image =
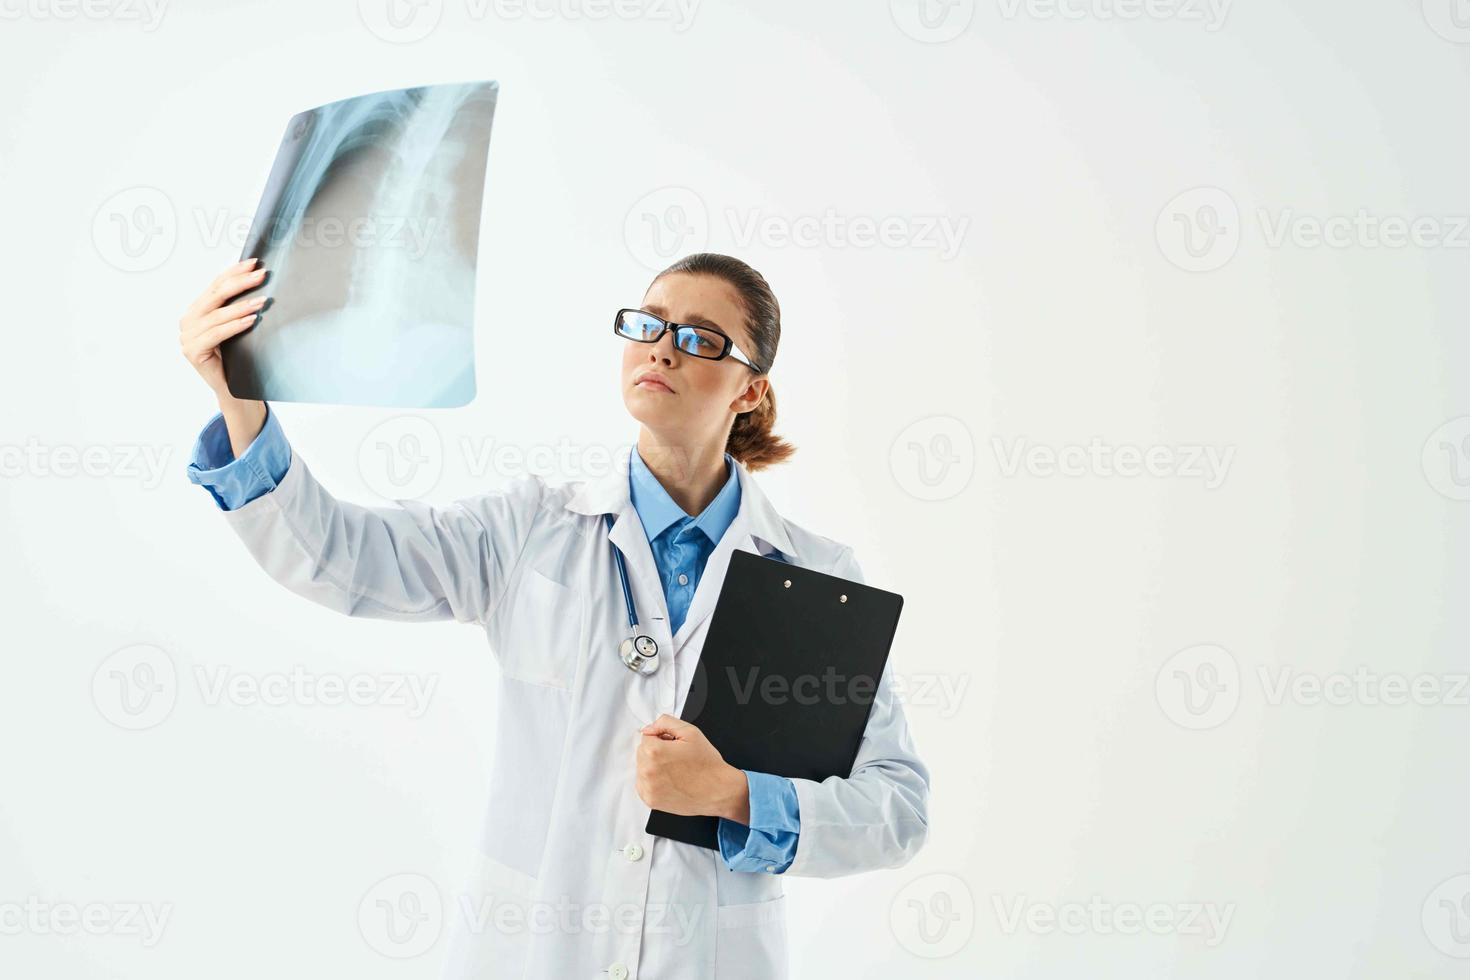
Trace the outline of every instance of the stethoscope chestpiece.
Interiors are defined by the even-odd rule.
[[[619,655],[624,665],[636,673],[651,674],[657,670],[659,664],[657,643],[650,635],[636,633],[623,639],[619,648]]]
[[[641,632],[622,554],[615,544],[611,546],[626,607],[630,635],[621,641],[618,654],[625,666],[636,673],[647,675],[656,672],[658,665],[658,649],[656,641],[650,636]],[[604,518],[610,534],[613,527],[612,514],[605,514]]]

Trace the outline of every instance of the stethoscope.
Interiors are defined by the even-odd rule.
[[[630,635],[622,640],[619,647],[619,657],[626,667],[638,674],[650,674],[656,671],[658,666],[658,649],[656,641],[650,636],[641,632],[622,554],[616,545],[611,544],[621,584],[628,618]],[[610,532],[613,525],[612,514],[605,514],[605,520]]]

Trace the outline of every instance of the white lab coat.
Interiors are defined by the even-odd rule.
[[[626,453],[605,477],[560,485],[524,475],[502,489],[435,507],[411,499],[372,508],[333,498],[297,453],[276,489],[224,515],[263,569],[288,589],[346,615],[401,620],[455,620],[482,626],[501,670],[489,807],[467,893],[444,896],[452,933],[447,976],[576,980],[771,980],[788,975],[782,875],[729,871],[717,852],[648,835],[643,830],[649,811],[633,785],[638,728],[662,713],[679,714],[733,548],[761,554],[775,548],[797,565],[861,581],[852,549],[781,519],[746,468],[738,465],[741,494],[738,514],[710,556],[681,630],[673,636],[651,549],[629,495]],[[786,875],[831,877],[906,864],[926,840],[929,779],[892,690],[891,667],[882,676],[852,774],[819,782],[796,778],[800,825],[798,850]],[[635,603],[663,661],[655,675],[633,675],[615,653],[627,633],[626,612],[609,540],[623,552]],[[601,514],[617,515],[609,533]]]

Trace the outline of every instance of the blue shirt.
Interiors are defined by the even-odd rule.
[[[630,499],[645,529],[661,580],[674,634],[681,627],[710,553],[738,514],[740,499],[739,477],[734,459],[726,453],[727,480],[714,499],[698,516],[690,517],[671,497],[648,468],[634,446],[630,461]],[[265,425],[238,460],[234,457],[222,413],[216,413],[197,438],[186,473],[190,482],[206,487],[221,510],[233,510],[276,488],[287,472],[293,454],[275,413],[267,402]],[[750,825],[720,818],[718,838],[722,857],[730,870],[772,873],[784,872],[794,860],[799,836],[799,804],[790,778],[745,770],[749,794]]]
[[[221,510],[234,510],[276,487],[290,466],[291,450],[274,412],[267,403],[265,425],[239,459],[235,459],[222,413],[216,413],[197,438],[187,470],[189,482],[205,486]]]
[[[671,632],[677,634],[686,617],[690,603],[708,558],[738,512],[741,494],[734,459],[725,453],[727,480],[715,497],[697,517],[690,517],[669,495],[634,447],[630,459],[630,498],[644,527],[659,573],[671,620]]]

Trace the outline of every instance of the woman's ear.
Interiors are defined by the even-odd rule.
[[[769,381],[764,375],[750,381],[742,392],[741,396],[734,401],[730,407],[733,412],[740,414],[754,410],[762,401],[769,386]]]

